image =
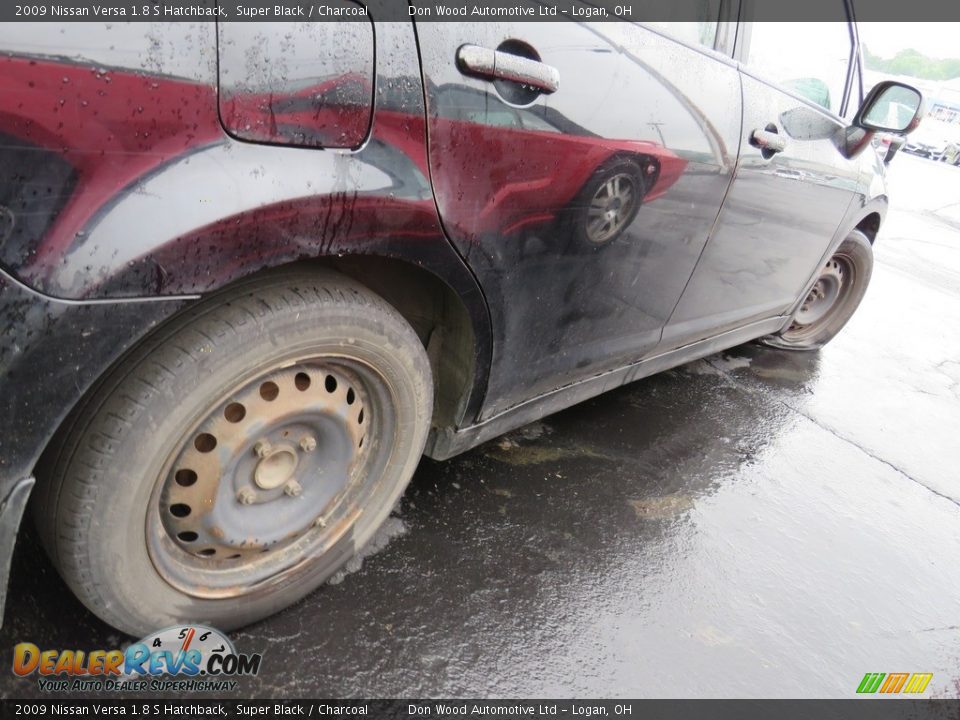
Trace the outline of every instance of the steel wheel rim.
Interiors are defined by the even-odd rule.
[[[169,584],[195,597],[220,598],[249,594],[259,586],[305,570],[308,559],[319,557],[344,537],[381,488],[379,481],[389,456],[396,425],[391,389],[385,379],[371,367],[355,359],[324,356],[283,363],[245,379],[208,408],[174,446],[156,480],[146,518],[147,548],[155,569]]]
[[[607,179],[595,193],[588,209],[586,231],[589,242],[598,244],[605,242],[621,231],[631,217],[636,201],[636,183],[633,177],[626,173],[619,173]]]
[[[794,316],[790,326],[784,334],[785,339],[796,340],[805,339],[820,332],[825,326],[829,324],[846,301],[855,282],[856,272],[852,258],[845,254],[837,253],[823,266],[817,279]]]

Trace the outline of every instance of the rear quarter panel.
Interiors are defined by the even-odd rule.
[[[57,298],[92,299],[199,294],[269,267],[317,257],[365,253],[398,256],[431,269],[454,287],[469,275],[440,231],[426,170],[423,100],[411,23],[379,23],[376,94],[390,101],[356,149],[303,148],[240,141],[223,130],[218,112],[216,26],[212,23],[140,23],[108,26],[81,22],[0,29],[0,134],[17,165],[0,172],[0,203],[19,213],[38,209],[33,194],[49,197],[40,208],[43,223],[16,223],[0,247],[0,264],[32,289]],[[55,179],[35,168],[66,165]],[[70,36],[71,55],[57,54]]]
[[[0,149],[18,164],[0,164],[0,203],[19,213],[39,209],[43,222],[10,227],[0,243],[0,407],[6,431],[0,433],[0,477],[29,473],[46,443],[74,404],[124,351],[196,297],[263,270],[301,260],[366,256],[395,258],[434,274],[463,301],[476,339],[475,375],[468,396],[477,403],[485,385],[490,326],[478,285],[440,229],[426,172],[424,112],[414,32],[411,22],[377,23],[376,106],[366,139],[355,149],[300,148],[240,141],[225,132],[218,117],[215,24],[58,24],[0,26]]]

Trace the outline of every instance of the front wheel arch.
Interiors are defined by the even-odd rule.
[[[860,230],[852,230],[826,261],[821,264],[814,282],[784,328],[777,333],[758,339],[761,343],[778,349],[807,351],[819,349],[836,336],[856,311],[865,294],[872,275],[873,265],[872,245],[868,236]]]
[[[879,232],[882,219],[879,211],[872,211],[857,223],[855,229],[861,231],[868,239],[872,246],[873,245]]]

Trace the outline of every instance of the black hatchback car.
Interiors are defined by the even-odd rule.
[[[604,22],[382,22],[375,2],[344,23],[181,22],[71,25],[69,58],[61,48],[64,27],[49,23],[0,26],[0,582],[3,586],[28,495],[40,539],[65,581],[94,614],[130,634],[189,619],[229,629],[268,615],[316,588],[363,546],[392,510],[424,453],[439,460],[608,389],[750,340],[789,350],[817,350],[844,326],[868,288],[874,243],[887,207],[883,164],[870,142],[876,132],[908,133],[919,121],[921,98],[915,89],[888,81],[862,97],[858,36],[845,4],[836,0],[836,21],[813,25],[718,21],[731,12],[676,25]]]

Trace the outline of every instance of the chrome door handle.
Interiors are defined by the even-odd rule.
[[[771,154],[781,152],[786,149],[786,140],[777,133],[763,129],[755,129],[750,136],[750,144],[758,148]]]
[[[548,94],[556,91],[559,86],[559,72],[556,68],[536,60],[504,52],[469,44],[465,44],[457,50],[456,58],[458,67],[462,73],[490,80],[497,79],[508,80],[526,85]]]

